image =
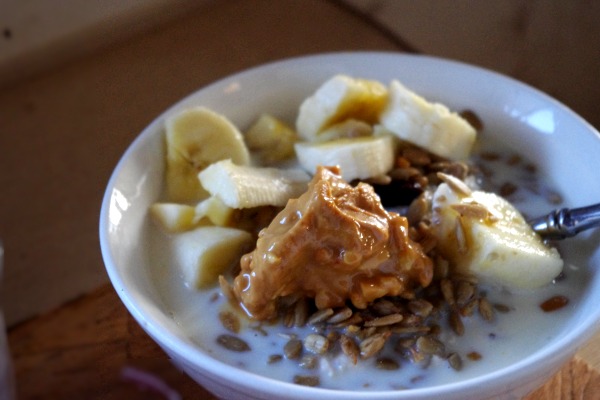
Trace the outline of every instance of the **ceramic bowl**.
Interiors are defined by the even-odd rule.
[[[536,89],[495,72],[457,62],[432,57],[372,52],[313,55],[271,63],[238,73],[198,90],[171,107],[149,124],[125,152],[114,170],[105,192],[100,219],[100,237],[102,253],[109,277],[123,303],[141,326],[184,371],[205,388],[224,399],[361,399],[367,396],[373,399],[433,399],[518,398],[540,386],[564,365],[596,330],[600,316],[600,253],[597,233],[589,232],[572,239],[563,247],[568,266],[582,270],[586,277],[578,299],[571,304],[566,322],[549,340],[516,361],[488,373],[435,386],[407,390],[371,391],[367,392],[313,388],[283,382],[232,366],[214,357],[188,335],[181,323],[173,317],[150,273],[148,206],[160,197],[163,181],[163,125],[166,116],[192,105],[203,105],[224,114],[242,129],[247,127],[259,113],[266,111],[293,122],[299,104],[322,83],[333,75],[340,73],[387,82],[397,79],[426,98],[447,104],[451,109],[474,109],[484,122],[489,134],[522,151],[563,195],[565,206],[574,207],[597,203],[600,196],[597,173],[600,168],[600,136],[596,130],[564,105]]]

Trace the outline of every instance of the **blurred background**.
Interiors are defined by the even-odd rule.
[[[11,325],[53,308],[108,281],[100,257],[96,228],[102,192],[116,161],[136,134],[167,106],[201,86],[239,70],[277,59],[319,52],[357,50],[397,51],[446,57],[485,67],[519,79],[557,98],[595,126],[600,128],[600,2],[589,0],[559,1],[545,0],[461,1],[429,0],[286,0],[274,2],[263,0],[108,0],[93,2],[77,0],[0,0],[0,187],[0,235],[6,245],[5,302],[7,323]]]

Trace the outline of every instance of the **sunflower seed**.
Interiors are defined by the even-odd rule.
[[[388,174],[393,180],[397,180],[404,181],[410,180],[413,177],[420,175],[420,171],[418,169],[411,167],[407,167],[409,168],[396,168],[391,170]]]
[[[389,300],[385,299],[379,299],[370,307],[377,315],[383,316],[398,313],[403,311],[402,307]]]
[[[511,308],[508,306],[503,304],[497,303],[496,302],[493,306],[494,310],[495,310],[501,313],[507,313],[511,311]]]
[[[436,175],[437,177],[448,185],[452,191],[461,196],[467,197],[472,194],[472,190],[461,180],[451,175],[446,174],[439,171]]]
[[[462,369],[462,360],[460,356],[456,353],[453,353],[448,356],[448,362],[449,364],[454,370],[459,371]]]
[[[395,326],[391,329],[393,333],[401,335],[406,334],[423,334],[427,333],[431,331],[431,328],[426,326],[406,326],[408,327],[400,326]]]
[[[439,171],[449,175],[451,175],[459,179],[464,180],[468,175],[470,170],[469,166],[464,163],[460,162],[451,162],[453,163],[447,162]]]
[[[354,340],[349,337],[345,335],[341,335],[340,340],[340,345],[343,353],[350,358],[354,365],[358,364],[357,363],[360,352],[358,345],[354,341]]]
[[[451,310],[449,316],[449,320],[450,326],[455,333],[461,337],[464,333],[464,325],[461,318],[459,313],[454,310]]]
[[[449,261],[443,258],[439,257],[437,257],[435,261],[434,268],[434,279],[439,280],[443,279],[447,277],[449,272]]]
[[[487,321],[492,321],[494,318],[494,311],[492,306],[490,302],[485,298],[480,298],[479,301],[479,312],[482,317]]]
[[[315,355],[311,354],[307,355],[305,355],[300,359],[299,364],[300,367],[306,369],[315,369],[318,365],[319,358]]]
[[[401,153],[404,158],[408,160],[410,164],[417,166],[423,166],[427,165],[431,163],[431,158],[427,152],[423,150],[419,149],[415,147],[408,147],[403,149]]]
[[[392,332],[383,332],[381,333],[377,333],[367,338],[361,342],[359,346],[360,350],[360,354],[362,358],[368,358],[378,353],[384,346],[391,333]]]
[[[336,324],[333,324],[333,327],[340,328],[347,327],[353,325],[358,325],[362,323],[363,322],[363,318],[361,317],[359,313],[353,313],[353,315],[349,318],[342,321]]]
[[[475,287],[471,283],[464,281],[459,281],[456,288],[456,303],[461,307],[467,304],[473,297],[475,293]]]
[[[443,297],[445,301],[448,305],[453,306],[455,305],[454,290],[454,286],[451,280],[447,279],[443,279],[440,283],[440,288],[442,292]]]
[[[267,362],[269,364],[273,364],[278,362],[282,360],[283,358],[283,356],[279,354],[273,354],[275,355],[270,355]]]
[[[406,213],[407,218],[410,226],[415,226],[425,217],[429,210],[430,202],[427,197],[426,192],[424,192],[414,200],[410,204]]]
[[[251,328],[251,329],[257,332],[263,336],[268,336],[268,332],[264,329],[260,323],[253,323],[248,326]]]
[[[391,325],[395,324],[402,321],[404,317],[403,315],[398,313],[399,314],[392,314],[376,318],[372,320],[365,322],[364,325],[366,327],[379,327]]]
[[[348,319],[353,316],[353,311],[348,307],[344,307],[334,312],[332,316],[327,319],[327,323],[332,324],[336,324],[344,321]]]
[[[290,328],[294,326],[295,320],[295,313],[293,309],[288,309],[284,315],[283,316],[283,320],[282,322],[285,327]]]
[[[241,326],[239,318],[233,312],[229,311],[221,311],[218,316],[220,321],[224,328],[234,333],[239,333],[240,328]]]
[[[326,321],[326,320],[334,314],[334,312],[332,308],[327,308],[314,312],[308,319],[307,324],[310,325],[314,325],[318,323]]]
[[[294,326],[301,327],[305,326],[308,319],[308,307],[309,307],[307,299],[301,299],[296,302],[294,309]]]
[[[484,221],[489,218],[490,214],[487,208],[477,203],[462,203],[460,204],[454,204],[450,206],[453,210],[457,212],[463,217]]]
[[[289,359],[298,359],[301,355],[303,349],[302,345],[302,341],[298,339],[290,339],[285,345],[283,350],[284,352],[285,357]]]
[[[377,369],[386,370],[396,370],[400,368],[400,366],[398,362],[393,359],[389,358],[385,357],[387,358],[378,358],[375,363],[375,365]]]
[[[500,159],[501,157],[499,153],[491,151],[485,151],[480,153],[480,157],[484,160],[489,161],[496,161]]]
[[[443,343],[437,339],[432,336],[426,335],[428,336],[422,336],[417,339],[415,344],[418,351],[424,354],[435,355],[440,357],[444,357],[445,353],[445,347]]]
[[[387,185],[391,183],[392,182],[392,178],[390,176],[386,175],[378,175],[380,176],[375,176],[364,180],[364,182],[374,185]]]
[[[217,336],[217,343],[223,347],[229,350],[236,352],[245,352],[251,350],[250,346],[243,340],[235,336],[225,334]]]
[[[413,300],[408,303],[408,309],[414,314],[424,318],[428,317],[431,313],[433,309],[433,305],[429,301],[422,299],[416,299],[418,300]]]
[[[423,318],[418,315],[414,314],[405,314],[403,319],[400,324],[400,326],[407,327],[421,327],[423,323]]]
[[[300,385],[314,387],[319,386],[320,382],[319,377],[315,376],[298,375],[294,375],[293,382]]]
[[[323,354],[328,351],[329,345],[329,340],[325,337],[321,335],[317,334],[309,334],[304,340],[304,348],[314,354]]]
[[[468,250],[466,235],[466,231],[464,225],[463,218],[457,217],[455,221],[455,229],[454,231],[458,249],[457,248],[459,254],[467,254]]]
[[[408,349],[416,345],[416,338],[414,337],[410,337],[406,338],[402,338],[398,340],[397,341],[394,347],[394,350],[400,353],[401,353],[405,352],[407,348]]]
[[[471,300],[466,304],[460,308],[460,312],[461,316],[463,316],[468,317],[473,315],[476,308],[477,308],[479,301],[475,298]]]

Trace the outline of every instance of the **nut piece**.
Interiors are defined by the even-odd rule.
[[[461,370],[463,365],[461,357],[457,353],[453,353],[449,355],[448,360],[449,365],[450,365],[454,370],[459,371]]]
[[[378,333],[368,337],[360,343],[360,353],[361,357],[365,359],[373,356],[382,350],[387,340],[391,334],[391,332],[387,331],[386,332]]]
[[[461,180],[451,175],[446,174],[439,171],[436,175],[438,178],[447,184],[453,192],[460,196],[466,197],[471,196],[472,190]]]
[[[289,340],[284,347],[284,354],[286,358],[291,359],[297,359],[301,356],[302,352],[302,342],[298,339],[292,338],[294,339]]]
[[[329,340],[325,337],[321,335],[317,334],[309,334],[304,340],[304,348],[309,351],[315,354],[323,354],[328,351],[329,345]]]
[[[327,309],[322,309],[312,314],[308,319],[307,324],[309,325],[313,325],[317,324],[326,320],[334,314],[334,312],[332,308],[325,308]]]
[[[431,355],[435,355],[440,357],[444,357],[446,352],[444,344],[436,338],[429,335],[418,337],[416,342],[416,346],[418,351],[424,354]]]
[[[377,369],[386,370],[395,370],[399,369],[400,366],[398,362],[393,359],[389,358],[378,358],[375,365]]]
[[[340,338],[340,343],[343,353],[351,359],[354,365],[358,364],[357,363],[360,352],[359,348],[356,344],[353,339],[343,334]]]
[[[301,385],[314,387],[319,386],[320,382],[319,377],[315,376],[305,375],[295,375],[293,379],[293,383]]]
[[[229,350],[237,352],[245,352],[251,350],[250,346],[243,340],[235,336],[231,335],[224,334],[217,337],[217,343],[223,347]]]
[[[239,333],[241,325],[239,318],[233,312],[229,311],[221,311],[219,314],[219,318],[223,326],[228,330],[234,333]]]
[[[340,323],[348,319],[353,315],[353,310],[346,306],[336,311],[331,317],[327,319],[327,323],[332,324]]]
[[[397,314],[392,314],[381,317],[376,318],[372,320],[365,322],[364,325],[366,327],[378,327],[392,325],[402,321],[404,317],[401,313],[395,313]]]

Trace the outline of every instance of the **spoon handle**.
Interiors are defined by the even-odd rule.
[[[530,220],[529,222],[535,232],[536,232],[545,239],[562,239],[574,236],[584,230],[600,226],[600,204],[595,204],[589,206],[571,209],[565,208],[555,210],[546,215]]]

